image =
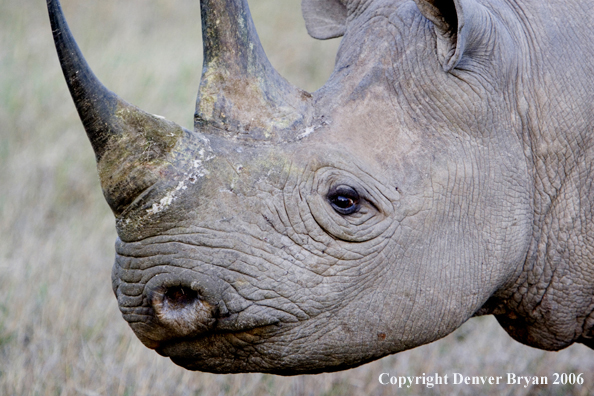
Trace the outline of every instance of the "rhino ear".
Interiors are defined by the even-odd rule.
[[[317,39],[323,40],[343,36],[345,31],[347,16],[347,8],[343,0],[302,0],[302,12],[309,35]]]
[[[437,38],[437,54],[444,71],[448,72],[457,66],[466,50],[473,44],[473,38],[481,35],[476,33],[478,29],[484,29],[481,22],[483,11],[482,7],[473,0],[414,0],[423,16],[433,22]]]

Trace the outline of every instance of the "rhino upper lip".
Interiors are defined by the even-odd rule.
[[[167,316],[168,313],[175,318],[174,322],[180,323],[179,320],[192,320],[186,317],[185,312],[196,310],[197,305],[200,309],[206,317],[195,318],[204,321],[205,333],[213,331],[233,332],[249,330],[254,328],[278,324],[280,321],[278,317],[270,312],[270,308],[252,303],[234,312],[229,310],[221,295],[215,291],[206,289],[198,282],[192,282],[189,288],[184,286],[184,280],[180,280],[178,285],[176,280],[174,286],[149,287],[149,293],[153,308],[162,312],[162,316]]]
[[[213,336],[236,335],[245,334],[255,330],[264,330],[273,326],[278,327],[281,325],[279,320],[277,319],[268,323],[256,321],[250,324],[237,322],[237,318],[238,314],[232,314],[225,318],[218,318],[214,327],[214,329],[191,337],[178,337],[160,341],[155,341],[156,346],[152,347],[156,352],[163,356],[169,356],[166,351],[170,347],[177,344],[186,343],[193,343]],[[258,335],[260,337],[265,337],[270,335],[274,331],[270,330]]]
[[[156,319],[164,326],[170,329],[169,335],[160,339],[151,339],[151,347],[159,351],[165,348],[169,345],[185,342],[192,342],[209,337],[228,334],[240,334],[273,326],[280,326],[281,320],[272,314],[264,307],[256,306],[253,304],[237,312],[230,312],[225,309],[222,312],[217,305],[211,312],[212,315],[207,323],[192,323],[184,324],[183,317],[181,322],[175,319],[163,322],[161,318]],[[192,327],[196,326],[195,331],[187,332],[183,330],[189,325]],[[201,301],[200,297],[196,295],[195,300]],[[201,320],[205,318],[193,318]],[[259,334],[260,337],[265,334]]]
[[[215,327],[215,331],[217,330],[225,332],[241,332],[263,327],[274,325],[278,325],[281,321],[277,318],[271,317],[270,316],[254,317],[248,321],[239,319],[240,313],[233,313],[226,316],[218,318]]]

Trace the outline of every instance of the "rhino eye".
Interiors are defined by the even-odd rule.
[[[360,197],[356,190],[351,187],[347,186],[340,186],[330,191],[327,197],[328,200],[336,212],[343,215],[349,215],[354,213],[359,210],[359,203]]]

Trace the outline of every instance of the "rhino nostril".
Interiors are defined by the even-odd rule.
[[[146,339],[152,345],[157,342],[185,337],[194,337],[209,332],[216,328],[219,319],[229,316],[229,312],[223,300],[221,282],[217,279],[204,274],[196,275],[188,272],[185,278],[176,273],[162,273],[154,276],[145,284],[144,294],[146,301],[152,309],[150,321],[145,325],[139,327],[135,332]]]
[[[179,280],[171,279],[158,280],[159,286],[148,285],[148,298],[154,310],[155,317],[159,326],[154,329],[151,335],[153,339],[157,338],[161,340],[177,337],[191,336],[205,332],[212,328],[216,322],[215,316],[216,306],[205,300],[203,295],[199,290],[195,290],[187,285],[180,284]]]
[[[175,310],[179,310],[184,308],[194,303],[198,298],[198,293],[192,289],[180,286],[168,288],[164,295],[164,304],[170,309]]]

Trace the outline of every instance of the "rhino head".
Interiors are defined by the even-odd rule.
[[[534,235],[534,185],[526,158],[521,116],[516,110],[521,99],[515,81],[519,68],[517,39],[501,17],[510,10],[503,8],[496,13],[473,0],[423,1],[304,0],[303,10],[310,35],[322,39],[344,35],[331,78],[320,90],[311,94],[292,86],[273,69],[262,49],[245,0],[201,0],[204,52],[204,65],[192,131],[130,105],[105,88],[92,73],[70,33],[57,0],[47,1],[58,53],[68,86],[95,152],[103,193],[115,216],[118,235],[112,282],[121,312],[140,341],[187,369],[224,373],[259,371],[283,374],[314,373],[348,368],[446,336],[475,314],[495,313],[518,340],[548,349],[559,349],[574,341],[533,321],[513,322],[521,313],[510,311]]]

